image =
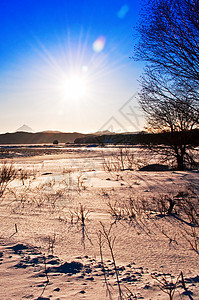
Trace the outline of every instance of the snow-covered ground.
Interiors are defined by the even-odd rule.
[[[199,173],[195,171],[140,172],[135,168],[128,168],[123,171],[119,170],[120,162],[116,156],[109,156],[114,149],[105,149],[101,151],[94,149],[77,149],[66,153],[41,156],[23,157],[19,156],[12,159],[16,169],[27,170],[28,178],[23,180],[17,179],[10,183],[0,202],[0,218],[1,222],[0,237],[0,299],[8,300],[17,299],[118,299],[120,286],[123,299],[169,299],[168,289],[164,292],[160,288],[164,288],[164,278],[170,283],[167,287],[178,281],[173,299],[199,299],[199,268],[197,248],[198,238],[198,226],[191,226],[185,215],[160,215],[160,203],[164,202],[165,197],[173,199],[179,192],[194,191],[194,207],[198,207]],[[117,272],[114,267],[114,261],[107,241],[114,243],[113,251]],[[139,164],[147,159],[139,151]],[[182,288],[182,277],[177,277],[182,271],[186,288]]]

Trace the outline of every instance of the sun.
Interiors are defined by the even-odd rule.
[[[62,91],[65,98],[73,100],[78,100],[82,98],[86,95],[87,89],[87,83],[84,77],[83,77],[79,75],[71,75],[67,77],[62,82]]]

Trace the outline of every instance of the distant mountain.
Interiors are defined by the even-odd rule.
[[[31,128],[27,125],[23,124],[25,125],[22,125],[21,127],[16,130],[16,132],[33,132],[32,128]]]
[[[60,131],[58,131],[54,130],[56,131],[52,130],[47,130],[39,132],[42,133],[64,133]]]
[[[108,130],[103,130],[105,131],[98,131],[91,134],[94,135],[101,135],[99,136],[104,135],[109,135],[114,134],[116,133]]]

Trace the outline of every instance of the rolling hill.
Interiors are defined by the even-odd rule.
[[[86,134],[76,133],[78,132],[70,133],[66,133],[50,131],[33,133],[20,131],[21,132],[19,132],[0,134],[0,144],[39,144],[50,143],[52,144],[54,140],[58,140],[60,144],[61,143],[66,143],[68,142],[73,143],[75,139],[80,138],[82,138],[86,136]]]

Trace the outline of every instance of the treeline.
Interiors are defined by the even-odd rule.
[[[74,143],[79,144],[95,144],[102,145],[102,146],[106,144],[125,144],[129,145],[146,144],[152,144],[156,145],[161,144],[169,145],[178,144],[187,144],[197,146],[199,145],[199,132],[198,128],[193,130],[184,132],[178,132],[172,133],[168,132],[162,133],[149,133],[127,134],[123,134],[105,135],[97,136],[93,135],[75,139]]]

